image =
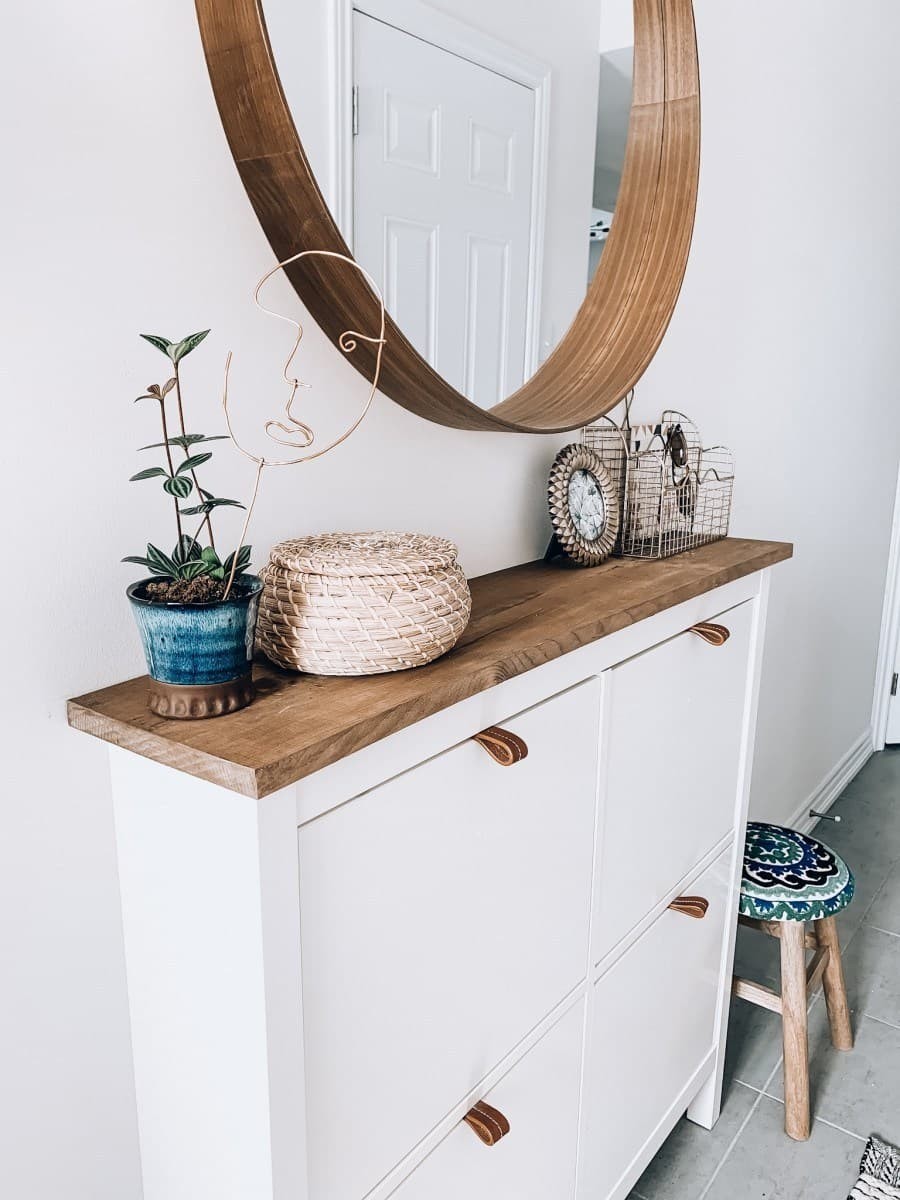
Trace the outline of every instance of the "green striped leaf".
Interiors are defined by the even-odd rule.
[[[156,448],[165,448],[166,444],[177,446],[186,451],[192,446],[201,443],[222,440],[229,440],[228,435],[221,435],[209,436],[197,434],[188,434],[170,437],[167,442],[156,443],[140,447],[141,450]]]
[[[174,346],[170,346],[167,352],[172,360],[176,364],[184,357],[197,347],[206,337],[211,330],[207,330],[189,335]]]
[[[179,568],[175,562],[155,546],[148,543],[147,550],[147,556],[148,564],[155,574],[170,578],[177,578]]]
[[[174,549],[172,554],[172,558],[175,563],[180,565],[192,560],[199,558],[200,552],[200,548],[199,544],[194,537],[183,533],[179,542]]]
[[[171,357],[170,350],[173,345],[169,340],[159,335],[141,334],[140,337],[147,341],[157,349]]]
[[[252,548],[244,544],[237,553],[237,564],[235,568],[235,576],[244,571],[250,563]],[[223,573],[226,578],[231,574],[233,561],[235,557],[234,553],[228,556],[223,565]]]
[[[176,474],[180,475],[188,471],[195,469],[210,460],[212,456],[211,452],[206,452],[188,457],[177,469]]]
[[[151,467],[143,470],[132,476],[129,481],[138,481],[160,477],[168,477],[168,472],[161,467]]]
[[[195,559],[184,564],[180,568],[180,574],[181,578],[188,580],[196,578],[206,573],[206,565],[201,561]]]
[[[163,487],[166,492],[180,499],[186,499],[190,494],[193,489],[193,482],[189,477],[182,475],[176,475],[165,480]]]
[[[225,506],[232,506],[244,509],[245,505],[239,502],[229,499],[213,498],[193,507],[181,510],[182,515],[189,516],[203,514],[207,514],[215,508]]]

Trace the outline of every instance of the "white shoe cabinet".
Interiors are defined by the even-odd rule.
[[[133,683],[71,702],[71,723],[117,744],[111,755],[145,1200],[618,1200],[626,1195],[682,1113],[709,1127],[718,1114],[739,878],[770,567],[791,552],[778,544],[728,541],[663,564],[617,562],[587,573],[532,566],[474,582],[473,628],[452,656],[416,673],[352,681],[273,678],[272,690],[241,714],[205,723],[164,722],[143,710]],[[528,750],[521,760],[502,766],[472,736],[498,725]],[[504,1115],[510,1131],[487,1146],[463,1118],[480,1101]],[[727,640],[715,645],[691,629],[709,621],[728,630]],[[534,586],[544,578],[556,589],[545,611]],[[311,727],[335,721],[337,747]],[[404,689],[385,717],[386,689]]]

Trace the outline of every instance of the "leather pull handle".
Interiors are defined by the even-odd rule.
[[[691,627],[689,631],[700,637],[710,645],[718,647],[723,646],[730,636],[730,632],[726,626],[709,622],[701,622]]]
[[[528,748],[524,740],[511,732],[496,726],[492,726],[475,735],[472,739],[485,749],[495,762],[503,766],[512,766],[526,757],[528,753]]]
[[[706,898],[699,896],[681,896],[673,900],[668,907],[672,911],[677,912],[695,919],[703,919],[707,914],[709,907],[709,902]]]
[[[470,1126],[482,1142],[488,1146],[493,1146],[503,1137],[510,1132],[510,1125],[508,1119],[498,1110],[481,1100],[463,1118],[464,1122]]]

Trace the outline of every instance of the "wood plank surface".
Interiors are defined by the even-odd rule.
[[[425,667],[385,675],[348,678],[302,675],[281,670],[262,659],[253,667],[259,698],[248,708],[224,717],[193,722],[169,720],[154,715],[146,708],[146,675],[68,701],[68,720],[73,727],[149,758],[252,797],[265,796],[397,731],[491,687],[671,607],[791,557],[792,547],[785,543],[727,539],[660,562],[616,558],[590,570],[557,564],[529,563],[471,580],[473,603],[471,622],[453,651]]]

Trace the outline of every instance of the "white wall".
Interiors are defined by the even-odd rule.
[[[634,5],[632,0],[600,0],[600,21],[598,50],[603,54],[629,47],[634,48]]]
[[[782,820],[792,815],[869,724],[891,518],[900,449],[897,385],[900,374],[900,340],[896,333],[900,231],[895,202],[900,182],[900,154],[892,132],[900,105],[900,82],[886,46],[900,35],[900,7],[886,0],[850,5],[834,0],[741,4],[731,0],[695,0],[702,68],[703,130],[701,193],[695,238],[682,297],[666,340],[638,392],[643,409],[682,405],[715,438],[734,447],[738,456],[734,534],[794,540],[797,557],[775,573],[752,794],[755,815]]]
[[[633,93],[634,44],[631,45],[603,53],[600,58],[593,187],[593,207],[615,212],[627,148]]]
[[[133,574],[116,560],[166,531],[151,485],[127,485],[136,446],[152,439],[151,412],[130,402],[163,363],[135,337],[140,330],[175,335],[210,325],[214,333],[186,366],[199,427],[214,430],[224,350],[236,349],[235,395],[267,405],[283,336],[253,315],[247,292],[270,258],[229,158],[208,86],[190,4],[167,0],[77,5],[16,5],[3,45],[3,333],[4,559],[9,577],[2,601],[7,637],[2,733],[4,775],[0,875],[4,975],[0,992],[0,1194],[34,1200],[137,1200],[139,1178],[108,780],[103,747],[65,729],[63,698],[140,671],[140,654],[121,590]],[[897,458],[895,298],[900,236],[893,209],[900,179],[893,127],[900,91],[893,60],[900,19],[894,0],[795,0],[795,4],[697,0],[704,71],[704,177],[696,241],[683,298],[668,338],[639,393],[641,411],[681,405],[739,452],[736,533],[797,539],[798,555],[775,579],[754,793],[758,813],[790,814],[867,725]],[[544,475],[559,440],[456,433],[420,422],[383,399],[356,438],[323,462],[278,478],[262,502],[253,541],[263,549],[277,537],[312,529],[415,525],[457,539],[470,574],[534,557],[545,539]],[[319,341],[303,359],[327,403],[358,397],[355,379]],[[220,450],[222,487],[248,472]]]

